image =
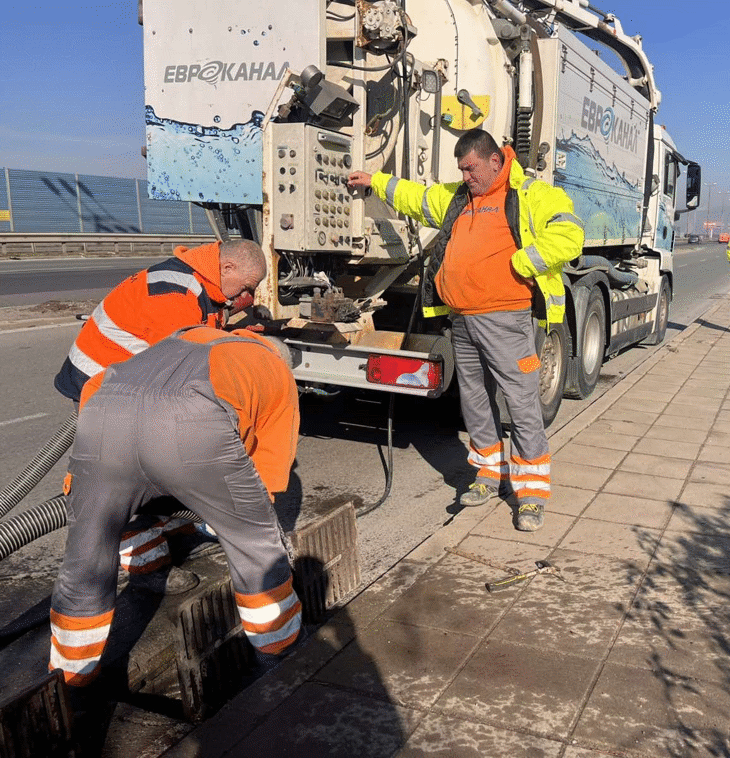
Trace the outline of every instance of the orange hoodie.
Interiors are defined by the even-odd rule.
[[[508,145],[504,150],[505,162],[489,191],[484,195],[472,198],[455,222],[442,264],[435,278],[437,290],[444,303],[457,313],[470,314],[528,309],[531,305],[532,289],[512,269],[510,260],[517,248],[508,224],[505,212],[505,202],[509,185],[510,166],[515,157],[514,151]]]

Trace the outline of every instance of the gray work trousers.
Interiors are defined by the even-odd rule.
[[[501,389],[510,412],[512,423],[512,454],[529,461],[540,458],[549,452],[539,400],[539,370],[535,368],[525,373],[525,361],[535,354],[535,339],[531,311],[505,311],[473,315],[458,315],[454,317],[452,335],[463,417],[474,449],[490,448],[501,441],[502,434],[500,414],[496,399],[497,388]]]
[[[226,555],[235,591],[246,594],[260,593],[283,584],[290,578],[290,568],[269,496],[225,408],[197,392],[168,394],[138,390],[128,385],[105,386],[98,392],[105,394],[104,403],[89,403],[79,414],[77,433],[70,463],[71,489],[68,498],[69,527],[65,558],[54,589],[52,606],[57,612],[71,616],[89,616],[112,610],[115,601],[120,538],[133,514],[150,499],[166,495],[176,498],[214,529]]]

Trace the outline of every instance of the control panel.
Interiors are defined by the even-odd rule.
[[[271,166],[273,189],[270,200],[271,220],[274,236],[274,244],[277,249],[296,252],[350,252],[351,238],[351,197],[347,187],[347,178],[352,169],[351,137],[314,126],[300,123],[271,123],[272,143]]]

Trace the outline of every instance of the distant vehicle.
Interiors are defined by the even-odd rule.
[[[722,244],[726,244],[730,242],[730,232],[719,233],[718,242]]]
[[[700,235],[696,234],[691,234],[689,235],[688,236],[688,243],[692,244],[693,243],[700,243],[701,241]]]

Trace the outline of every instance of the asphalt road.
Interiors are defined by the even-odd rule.
[[[111,258],[90,258],[7,260],[0,261],[0,307],[38,304],[50,300],[75,300],[102,299],[106,293],[130,275],[166,258],[163,257],[115,257]]]
[[[447,402],[397,397],[395,410],[394,477],[391,496],[382,507],[359,520],[359,543],[364,580],[372,580],[458,512],[457,498],[474,476],[465,461],[466,435],[460,425],[457,408]],[[340,503],[353,500],[358,506],[377,502],[385,487],[387,396],[377,393],[363,395],[345,393],[331,402],[307,396],[302,399],[302,426],[297,458],[288,491],[277,498],[277,509],[285,529],[303,525]],[[52,388],[52,380],[79,328],[77,323],[59,327],[0,332],[0,384],[5,402],[0,407],[0,483],[5,484],[31,459],[72,410],[69,403]],[[678,248],[675,260],[675,298],[671,312],[668,339],[693,321],[713,303],[712,297],[730,290],[730,275],[723,245],[708,243]],[[19,574],[53,574],[62,548],[63,533],[44,537],[0,563],[0,579]],[[587,401],[565,400],[549,433],[557,431],[648,356],[655,348],[638,347],[624,352],[605,364],[596,391]],[[26,500],[31,505],[58,494],[65,469],[63,459]],[[145,263],[137,258],[135,270]]]

